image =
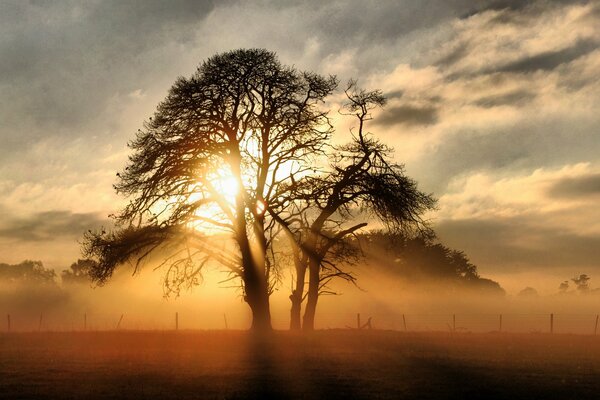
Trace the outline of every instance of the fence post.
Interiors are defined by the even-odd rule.
[[[123,319],[123,314],[121,314],[119,321],[118,321],[116,329],[119,329],[120,327],[120,325]]]
[[[11,330],[11,318],[10,314],[7,314],[7,332],[10,332]]]
[[[178,312],[176,312],[175,315],[175,330],[178,330]]]
[[[357,329],[361,330],[360,329],[361,327],[360,320],[360,313],[357,313]]]
[[[223,315],[224,319],[225,327],[226,330],[228,330],[228,324],[225,312]]]
[[[88,330],[87,329],[87,313],[84,313],[84,331]]]
[[[402,315],[403,321],[403,325],[405,333],[407,331],[407,327],[406,322],[405,314]]]
[[[499,332],[502,332],[502,329],[503,317],[501,313],[499,316]]]
[[[597,334],[599,319],[600,316],[598,315],[596,315],[595,327],[594,331],[594,335],[598,335]]]
[[[550,315],[550,333],[553,333],[554,329],[554,315],[552,312]]]
[[[40,313],[39,323],[38,327],[38,331],[41,331],[43,318],[43,313]]]
[[[453,314],[453,332],[457,331],[456,330],[456,314]]]

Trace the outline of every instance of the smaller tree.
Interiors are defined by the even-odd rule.
[[[317,303],[320,295],[333,293],[326,287],[333,278],[341,278],[354,283],[354,276],[341,268],[344,262],[348,262],[355,254],[355,249],[346,246],[347,239],[366,226],[367,222],[359,221],[368,215],[376,218],[392,231],[401,232],[411,232],[430,231],[427,222],[422,218],[424,213],[434,208],[435,198],[418,190],[416,182],[405,175],[404,166],[393,161],[393,149],[379,141],[373,134],[367,131],[365,125],[371,118],[371,111],[385,105],[386,101],[380,90],[368,91],[358,88],[356,81],[351,80],[345,91],[347,100],[343,106],[342,114],[352,116],[359,125],[351,131],[351,140],[347,144],[333,147],[328,155],[329,163],[320,173],[308,175],[297,181],[292,182],[290,193],[296,203],[295,212],[290,212],[286,219],[280,215],[274,216],[287,233],[293,248],[295,270],[296,274],[291,295],[291,329],[313,330]],[[306,306],[302,323],[300,319],[301,306],[306,298]],[[308,287],[305,292],[305,281],[308,272]]]

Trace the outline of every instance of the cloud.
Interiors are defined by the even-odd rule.
[[[391,126],[399,124],[412,125],[431,125],[436,123],[438,119],[438,111],[435,107],[427,106],[420,107],[416,106],[405,105],[403,106],[397,106],[386,109],[383,113],[379,115],[375,121],[376,125]]]
[[[80,239],[85,231],[109,225],[107,220],[94,213],[74,213],[64,210],[62,211],[49,211],[36,213],[29,216],[20,218],[16,217],[5,217],[0,228],[0,238],[25,242],[52,241],[63,238],[67,238]]]
[[[582,163],[555,169],[538,169],[522,175],[503,175],[498,172],[488,174],[480,172],[452,182],[449,192],[441,196],[435,229],[444,243],[463,250],[488,274],[521,272],[525,270],[559,274],[577,270],[593,274],[600,273],[600,210],[597,206],[597,197],[581,195],[565,197],[566,193],[577,192],[583,186],[587,189],[587,183],[598,184],[600,174],[597,166]],[[559,189],[561,196],[548,196]]]
[[[559,198],[588,198],[591,196],[596,196],[600,195],[600,173],[596,173],[583,176],[563,178],[550,187],[547,192],[549,196]]]
[[[588,40],[584,39],[578,41],[571,46],[560,50],[547,51],[531,56],[520,59],[507,64],[484,71],[484,73],[499,72],[510,72],[523,73],[534,72],[540,70],[552,70],[562,64],[571,62],[599,48],[599,43],[593,40]]]
[[[499,219],[471,219],[447,220],[436,224],[436,230],[445,244],[465,250],[468,256],[487,271],[504,272],[516,272],[524,268],[541,270],[549,268],[560,269],[579,269],[588,271],[592,274],[600,272],[600,265],[596,264],[600,257],[600,235],[584,235],[543,226],[542,219],[531,216],[519,216],[519,217]]]
[[[490,121],[487,129],[480,127],[475,121],[470,129],[467,123],[454,128],[455,132],[445,134],[434,148],[429,147],[426,154],[414,162],[414,167],[420,169],[424,179],[435,192],[445,191],[448,184],[453,178],[468,175],[472,173],[494,171],[506,174],[516,173],[533,168],[546,167],[556,167],[584,161],[595,161],[600,150],[600,144],[597,139],[598,133],[594,119],[589,120],[559,116],[542,115],[536,116],[525,116],[523,121],[520,116],[500,122]]]
[[[159,75],[174,67],[165,62],[167,57],[182,60],[178,53],[194,39],[193,28],[215,7],[211,1],[200,2],[179,0],[168,3],[152,0],[141,2],[110,1],[84,4],[70,1],[53,3],[37,2],[1,3],[0,8],[0,84],[1,90],[0,114],[4,127],[11,130],[12,143],[8,147],[2,146],[1,154],[9,155],[16,149],[22,152],[29,143],[55,136],[75,138],[100,130],[105,132],[110,125],[115,123],[115,114],[107,114],[112,99],[120,93],[129,93],[149,83],[148,78],[161,82]],[[0,135],[8,136],[4,128]],[[158,60],[163,65],[157,68]]]
[[[526,90],[515,90],[510,92],[501,94],[483,97],[475,101],[474,104],[480,107],[487,108],[491,108],[501,106],[518,106],[531,101],[536,98],[537,94]]]

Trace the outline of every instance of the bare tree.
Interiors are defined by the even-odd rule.
[[[351,132],[352,140],[346,145],[333,147],[329,154],[330,164],[327,170],[319,174],[310,174],[294,184],[294,189],[291,193],[296,202],[296,211],[289,214],[286,219],[275,217],[284,227],[292,244],[294,257],[295,281],[291,296],[291,329],[301,329],[300,317],[302,304],[306,298],[306,307],[302,323],[303,330],[314,330],[314,321],[319,295],[331,293],[326,286],[334,277],[354,282],[355,277],[340,267],[354,255],[344,239],[368,225],[359,218],[365,214],[377,217],[388,229],[403,232],[429,232],[423,213],[433,208],[435,204],[433,197],[418,190],[416,182],[405,175],[403,166],[391,161],[393,150],[378,140],[366,130],[365,125],[371,118],[371,110],[385,105],[385,99],[380,91],[366,91],[358,88],[355,81],[350,81],[345,93],[348,100],[344,107],[344,114],[357,118],[358,127]],[[307,271],[308,275],[308,287],[305,291]]]
[[[113,231],[88,232],[84,238],[83,255],[98,262],[90,274],[96,282],[105,282],[119,264],[133,260],[137,272],[141,260],[159,252],[166,268],[165,287],[168,293],[197,284],[204,264],[213,262],[227,268],[233,278],[240,278],[245,300],[252,311],[252,330],[271,330],[269,298],[273,285],[274,258],[268,250],[277,227],[273,219],[290,207],[290,201],[283,201],[296,178],[308,172],[315,157],[322,152],[332,128],[326,113],[319,105],[338,85],[334,77],[326,78],[281,65],[274,53],[259,49],[232,51],[214,56],[203,63],[191,78],[178,78],[166,98],[130,144],[132,154],[115,187],[117,192],[129,197],[131,201],[115,218],[117,228]],[[231,240],[233,245],[217,246],[216,233]]]

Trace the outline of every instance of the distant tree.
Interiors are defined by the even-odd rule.
[[[56,275],[55,271],[44,267],[41,261],[26,260],[20,263],[12,265],[3,263],[0,263],[0,281],[3,281],[13,283],[21,283],[39,285],[56,285]]]
[[[575,283],[577,290],[578,290],[583,293],[587,292],[590,288],[589,286],[589,282],[591,278],[587,275],[586,274],[582,274],[578,277],[572,278],[571,280]]]
[[[534,288],[530,287],[526,287],[518,293],[519,298],[520,297],[527,298],[532,298],[537,297],[539,296],[538,291]]]
[[[132,200],[115,218],[116,231],[89,232],[84,238],[83,255],[98,262],[90,271],[91,278],[100,284],[110,277],[117,265],[133,260],[137,271],[141,261],[153,254],[165,254],[165,289],[178,293],[180,287],[190,287],[198,283],[203,266],[212,262],[227,268],[235,279],[239,277],[245,300],[252,311],[252,330],[271,330],[269,297],[277,276],[274,272],[275,260],[269,250],[275,235],[273,218],[289,207],[291,203],[282,201],[296,179],[313,168],[315,156],[320,155],[330,136],[332,129],[326,111],[319,106],[338,84],[334,77],[328,78],[282,65],[274,53],[260,49],[231,51],[213,56],[202,64],[191,78],[178,78],[155,114],[130,144],[133,153],[115,188]],[[215,230],[226,234],[234,246],[222,246],[210,232]]]
[[[416,182],[405,175],[403,166],[392,161],[392,150],[367,131],[365,125],[371,118],[371,110],[385,105],[385,99],[380,91],[368,91],[358,88],[355,81],[350,81],[345,92],[348,101],[344,104],[344,113],[357,119],[358,126],[352,133],[352,140],[344,145],[332,147],[328,155],[329,163],[319,174],[310,174],[295,182],[290,194],[296,203],[296,212],[289,213],[287,219],[279,218],[280,222],[286,230],[294,247],[295,282],[291,295],[291,329],[313,330],[318,299],[321,294],[331,294],[327,284],[336,277],[354,282],[354,275],[340,268],[354,256],[352,248],[345,246],[346,238],[368,225],[360,217],[361,213],[377,217],[390,231],[405,232],[429,231],[422,214],[434,207],[435,201],[432,196],[418,190]],[[306,298],[306,306],[302,323],[300,322],[301,306]],[[305,289],[307,271],[309,288]]]
[[[91,269],[96,268],[96,262],[92,260],[86,259],[78,259],[77,262],[72,263],[69,269],[63,270],[61,273],[61,279],[64,284],[83,284],[91,282],[90,273]]]
[[[492,280],[481,277],[477,270],[477,266],[470,261],[464,252],[457,250],[451,249],[439,242],[433,232],[426,232],[426,234],[408,235],[394,232],[379,231],[358,234],[353,241],[354,245],[366,250],[365,257],[367,261],[385,268],[390,272],[404,277],[418,284],[426,282],[441,282],[452,287],[461,287],[474,289],[496,294],[503,295],[504,291],[498,283]]]
[[[564,281],[559,285],[559,289],[560,293],[566,293],[568,291],[569,287],[569,281]]]

